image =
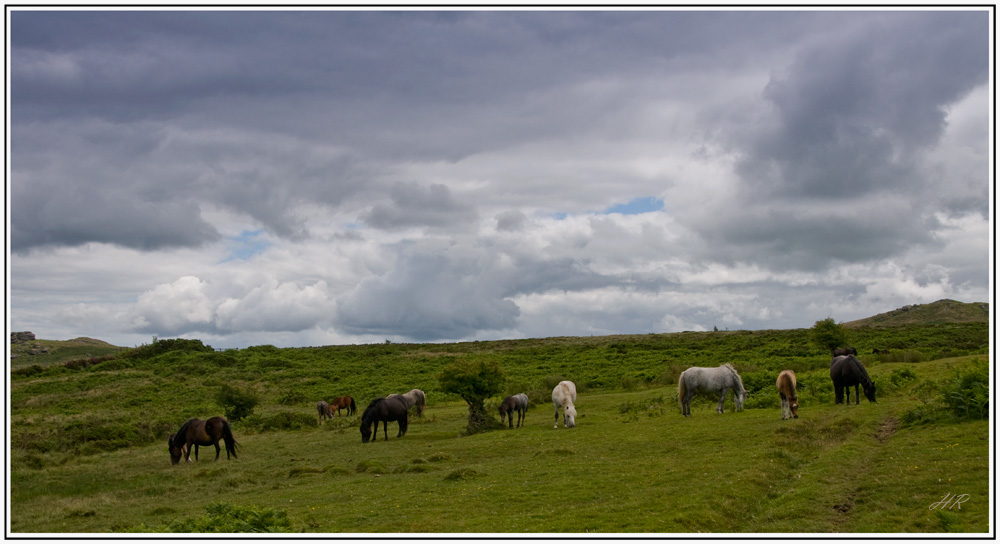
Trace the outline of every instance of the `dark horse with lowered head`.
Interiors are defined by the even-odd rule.
[[[834,384],[836,404],[844,403],[844,395],[846,391],[848,405],[849,404],[850,394],[849,387],[853,385],[855,389],[856,405],[861,403],[858,389],[859,385],[863,388],[866,398],[871,402],[877,402],[875,396],[876,388],[874,383],[870,378],[861,362],[853,355],[835,357],[831,363],[830,374]]]
[[[392,397],[380,397],[372,400],[362,415],[360,429],[363,443],[367,443],[370,439],[374,442],[377,436],[378,423],[382,421],[385,440],[387,440],[387,427],[389,421],[396,421],[400,427],[397,437],[402,437],[407,432],[407,415],[408,407],[402,400]],[[373,422],[376,437],[372,437],[372,426]]]
[[[237,457],[238,444],[232,434],[229,422],[223,417],[216,416],[205,421],[195,418],[190,419],[181,426],[177,433],[171,434],[167,442],[172,464],[178,464],[183,453],[187,462],[191,462],[190,456],[192,444],[194,447],[196,461],[198,458],[198,446],[205,446],[214,445],[216,450],[216,460],[218,460],[221,451],[218,441],[224,441],[228,459]]]
[[[514,428],[514,420],[513,415],[516,410],[518,416],[517,427],[522,427],[529,401],[527,395],[523,393],[506,397],[499,408],[501,423],[503,426],[505,417],[507,418],[509,428]]]

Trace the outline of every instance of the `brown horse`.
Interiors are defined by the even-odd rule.
[[[781,402],[782,419],[798,418],[797,411],[798,407],[796,391],[796,378],[795,373],[791,370],[785,370],[779,373],[776,383]]]
[[[322,424],[324,419],[332,419],[333,416],[331,407],[326,401],[320,400],[316,406],[318,414],[320,424]]]
[[[205,446],[214,445],[216,450],[216,460],[218,460],[221,451],[218,442],[223,439],[227,453],[227,459],[236,458],[238,445],[231,431],[230,424],[225,418],[217,416],[204,421],[196,418],[189,419],[181,426],[177,433],[171,434],[167,441],[172,464],[178,464],[183,453],[187,462],[191,462],[190,456],[192,444],[194,447],[196,461],[198,458],[198,446]]]
[[[347,409],[349,416],[356,414],[356,405],[354,399],[350,396],[343,396],[341,397],[336,397],[331,404],[331,409],[336,409],[339,417],[342,409]]]

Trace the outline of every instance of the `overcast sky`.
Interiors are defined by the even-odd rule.
[[[10,327],[52,340],[88,336],[131,347],[158,338],[198,338],[218,348],[257,345],[298,346],[369,342],[438,341],[738,329],[805,328],[826,317],[847,321],[945,297],[967,302],[990,301],[991,161],[990,13],[986,11],[590,11],[314,12],[10,11],[8,82],[11,90],[8,202]]]

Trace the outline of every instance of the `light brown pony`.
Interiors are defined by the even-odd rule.
[[[331,409],[336,409],[338,416],[341,415],[341,409],[347,409],[349,416],[356,414],[356,405],[354,399],[350,396],[343,396],[341,397],[336,397],[330,405]]]
[[[776,382],[777,387],[781,401],[782,420],[794,418],[798,418],[797,410],[798,406],[796,391],[796,380],[795,373],[791,370],[783,370],[779,375]]]

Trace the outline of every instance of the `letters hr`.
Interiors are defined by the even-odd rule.
[[[954,495],[948,493],[942,500],[929,506],[929,510],[934,510],[935,508],[946,509],[952,509],[956,504],[960,510],[961,508],[961,504],[968,501],[970,497],[970,494]]]

